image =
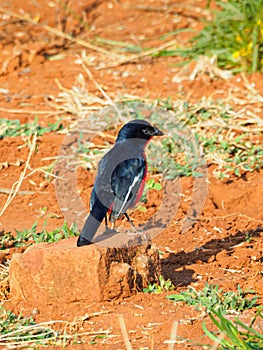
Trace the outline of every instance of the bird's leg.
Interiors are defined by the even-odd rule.
[[[138,229],[134,224],[127,213],[124,214],[127,219],[132,227],[136,230],[137,234],[140,234],[142,241],[147,241],[147,242],[151,240],[150,236],[149,235],[144,233],[143,230]]]
[[[112,212],[110,212],[109,217],[109,221],[111,222],[111,226],[109,230],[112,232],[115,231],[113,232],[118,232],[118,231],[115,227],[115,218],[112,214]]]
[[[130,224],[136,231],[137,232],[141,233],[142,231],[136,227],[132,221],[127,213],[124,213],[125,216]]]
[[[113,229],[109,228],[108,223],[108,218],[106,213],[105,218],[105,228],[106,226],[105,232],[109,234],[113,231],[111,230]]]
[[[108,227],[108,222],[107,213],[105,216],[105,224],[106,230],[107,232],[109,228]]]
[[[114,222],[115,221],[111,222],[110,228],[108,225],[108,218],[106,213],[105,218],[105,224],[106,228],[105,232],[109,234],[113,232],[113,231],[116,232],[116,229],[114,227]]]

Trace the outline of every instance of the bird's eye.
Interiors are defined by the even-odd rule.
[[[152,133],[150,129],[148,128],[144,128],[146,129],[142,129],[142,132],[146,135],[152,135]]]

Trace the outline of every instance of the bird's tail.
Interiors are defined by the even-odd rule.
[[[80,235],[78,239],[77,244],[78,247],[91,244],[93,243],[92,240],[96,233],[108,210],[107,206],[106,208],[99,200],[97,201],[96,201],[91,212],[86,221],[83,227]]]

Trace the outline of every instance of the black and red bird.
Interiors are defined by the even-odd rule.
[[[92,239],[104,218],[107,226],[107,214],[109,214],[110,221],[113,222],[117,219],[125,215],[129,222],[133,225],[127,213],[127,209],[131,208],[138,202],[143,192],[147,170],[147,165],[145,153],[145,148],[147,144],[153,136],[159,136],[163,135],[162,131],[153,126],[148,121],[138,119],[129,122],[122,127],[118,134],[114,147],[108,152],[103,157],[99,163],[97,177],[96,177],[90,200],[90,214],[87,219],[79,237],[77,242],[77,246],[93,244]]]

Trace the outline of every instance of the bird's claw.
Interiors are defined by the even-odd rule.
[[[113,228],[114,229],[107,227],[106,226],[105,233],[105,234],[109,235],[118,233],[118,230],[117,230]]]
[[[94,243],[90,241],[81,236],[79,236],[77,242],[77,246],[79,247],[92,244]]]

